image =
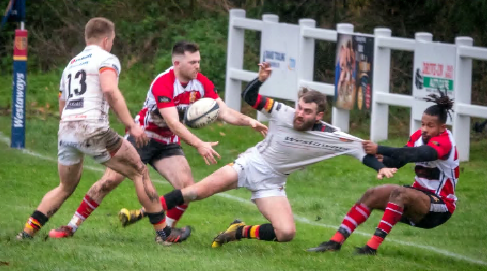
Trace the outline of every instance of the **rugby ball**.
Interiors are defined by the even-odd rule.
[[[215,99],[209,98],[202,98],[197,101],[191,105],[189,107],[185,112],[184,123],[188,126],[192,128],[200,128],[209,124],[213,122],[217,119],[219,112],[219,107]]]

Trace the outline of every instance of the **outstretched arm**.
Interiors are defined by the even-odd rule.
[[[364,148],[368,154],[381,154],[388,157],[390,163],[405,164],[411,162],[423,162],[434,161],[439,159],[437,150],[431,146],[425,145],[418,147],[408,147],[396,148],[392,147],[380,146],[368,140],[363,142]]]
[[[259,94],[259,90],[263,83],[268,79],[272,72],[272,68],[271,68],[269,63],[264,62],[264,63],[259,64],[260,68],[259,69],[259,76],[253,80],[249,82],[246,88],[242,94],[242,96],[247,104],[260,111],[265,108],[270,110],[273,104],[273,99],[268,98]]]
[[[376,170],[378,173],[377,177],[378,179],[382,179],[384,177],[391,178],[397,172],[397,168],[393,167],[386,167],[382,162],[378,161],[375,155],[368,154],[362,158],[362,163],[365,165]]]
[[[266,126],[258,121],[243,114],[229,107],[219,98],[217,98],[216,101],[218,104],[220,109],[218,118],[223,121],[224,121],[233,125],[244,126],[249,126],[255,130],[255,131],[259,132],[264,136],[266,136],[268,130]]]

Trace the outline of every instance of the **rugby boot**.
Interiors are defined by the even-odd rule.
[[[125,208],[124,208],[120,210],[118,214],[119,219],[123,227],[125,227],[127,226],[135,223],[142,219],[143,217],[142,213],[140,209],[134,210],[129,210]]]
[[[60,226],[59,228],[50,230],[49,235],[50,238],[66,238],[71,237],[74,235],[73,228],[70,226]]]
[[[339,251],[341,248],[342,244],[338,242],[332,240],[328,240],[330,241],[323,242],[317,247],[311,248],[306,251],[311,252],[318,252],[335,251]]]
[[[377,250],[372,248],[367,245],[363,246],[365,247],[357,247],[355,252],[356,254],[365,255],[375,255],[377,254]]]
[[[20,233],[16,235],[16,239],[19,240],[29,239],[33,239],[33,236],[32,236],[27,233],[23,231],[21,232]]]
[[[190,226],[186,226],[182,228],[173,228],[171,229],[171,233],[164,239],[162,236],[156,235],[155,240],[155,242],[161,245],[165,246],[169,246],[173,244],[173,243],[177,243],[185,241],[189,237],[191,233],[191,229]]]
[[[245,222],[238,220],[234,220],[230,225],[225,232],[222,232],[215,237],[212,244],[212,248],[215,248],[220,247],[225,243],[232,241],[236,241],[236,232],[238,227],[247,225],[245,223]]]

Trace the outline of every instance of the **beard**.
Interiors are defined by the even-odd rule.
[[[315,120],[313,119],[307,121],[303,119],[297,118],[295,117],[293,121],[293,128],[297,131],[307,131],[311,130],[311,129],[315,123]]]

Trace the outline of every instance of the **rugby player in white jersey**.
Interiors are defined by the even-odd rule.
[[[133,180],[136,192],[140,202],[148,211],[149,219],[156,231],[156,242],[163,243],[171,233],[172,229],[166,225],[164,212],[159,197],[150,180],[147,167],[142,163],[135,149],[131,143],[121,137],[109,127],[108,118],[108,111],[111,106],[139,147],[145,145],[148,139],[140,125],[134,122],[128,110],[121,92],[118,87],[118,81],[121,68],[118,58],[110,53],[115,37],[115,27],[114,23],[104,18],[93,18],[85,25],[85,34],[86,48],[68,63],[63,72],[60,87],[60,94],[59,105],[61,116],[58,135],[58,167],[60,182],[58,187],[48,192],[26,223],[23,231],[17,235],[18,239],[32,238],[75,190],[81,177],[83,165],[84,155],[90,156],[97,162]]]
[[[233,189],[245,187],[252,192],[251,200],[255,203],[260,211],[271,223],[260,225],[247,225],[240,221],[234,221],[226,231],[218,235],[214,240],[212,246],[218,247],[227,242],[247,238],[285,242],[293,239],[295,234],[295,226],[292,210],[284,190],[284,186],[290,173],[307,166],[342,154],[347,154],[352,156],[378,171],[378,177],[392,177],[397,169],[387,168],[372,155],[366,155],[359,138],[341,132],[335,127],[321,121],[324,113],[326,98],[324,94],[316,91],[310,91],[300,94],[296,109],[262,96],[258,92],[261,85],[270,75],[272,71],[268,63],[262,63],[259,72],[259,77],[250,82],[242,95],[245,101],[256,109],[264,113],[269,119],[269,130],[265,139],[239,156],[232,164],[222,167],[209,176],[197,183],[181,190],[175,190],[165,195],[166,208],[170,209],[183,203],[206,198],[217,193]]]
[[[180,41],[173,46],[172,53],[173,66],[157,76],[153,81],[148,92],[146,102],[134,120],[144,127],[145,134],[150,138],[149,144],[143,147],[135,146],[135,138],[129,135],[127,139],[134,145],[144,164],[150,164],[162,176],[172,184],[175,189],[182,189],[194,183],[190,168],[180,145],[181,139],[191,146],[196,148],[207,164],[216,163],[215,157],[220,155],[212,148],[219,142],[207,142],[203,141],[189,131],[182,122],[185,111],[189,105],[204,97],[215,99],[220,108],[219,119],[233,125],[248,126],[261,133],[266,134],[267,126],[228,107],[219,97],[212,82],[200,73],[200,57],[199,46],[195,43]],[[81,225],[99,205],[107,194],[121,183],[125,177],[113,170],[107,168],[102,178],[93,184],[81,203],[68,225],[51,230],[49,236],[53,238],[71,237]],[[167,224],[174,228],[189,205],[182,204],[167,212]],[[175,231],[168,237],[166,241],[180,242],[188,238],[190,234],[190,227],[184,227]],[[119,214],[125,225],[129,223],[132,217],[143,217],[144,213],[137,210],[133,213],[123,208]],[[165,202],[161,201],[164,209]]]
[[[319,246],[308,250],[316,252],[333,251],[338,251],[344,242],[360,224],[365,223],[373,209],[384,210],[384,214],[373,236],[364,247],[357,248],[357,253],[362,254],[375,255],[377,250],[396,223],[402,222],[412,226],[428,229],[436,227],[448,221],[455,209],[456,196],[454,191],[460,174],[458,154],[452,133],[446,128],[447,115],[452,108],[453,102],[446,94],[440,92],[440,96],[433,94],[425,100],[437,103],[423,112],[421,129],[412,134],[404,148],[396,148],[379,146],[370,141],[362,142],[368,154],[377,154],[383,156],[383,163],[388,166],[399,168],[410,162],[416,162],[415,170],[416,176],[412,186],[402,186],[395,184],[386,184],[368,190],[357,202],[346,215],[336,234],[328,241],[323,242]]]

